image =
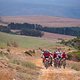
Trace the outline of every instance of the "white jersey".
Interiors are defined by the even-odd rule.
[[[60,51],[56,51],[57,57],[58,58],[62,56],[62,52]]]

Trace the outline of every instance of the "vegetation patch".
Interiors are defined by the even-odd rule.
[[[11,63],[23,66],[23,67],[32,68],[30,69],[35,69],[36,67],[36,65],[31,62],[19,60],[18,59],[14,59],[10,61],[12,62]]]
[[[69,68],[73,69],[77,71],[80,71],[80,62],[76,62],[70,61],[67,63],[67,67],[71,67]]]
[[[33,74],[29,73],[30,74],[26,73],[19,72],[17,73],[17,77],[18,77],[22,80],[36,80],[37,76],[36,75],[38,74],[34,75],[33,75],[35,72],[32,72],[32,69],[31,71]]]
[[[77,52],[72,52],[68,53],[68,60],[79,61],[80,61],[80,51],[75,51]]]
[[[0,31],[5,32],[16,34],[24,35],[31,36],[42,37],[44,35],[43,31],[46,32],[55,33],[67,35],[78,36],[80,36],[80,27],[44,27],[41,25],[36,24],[22,23],[24,24],[18,23],[9,23],[11,24],[7,24],[9,25],[4,27],[2,26],[0,27]],[[17,30],[15,31],[11,32],[13,31],[11,30]]]
[[[60,43],[65,45],[68,46],[72,47],[76,49],[80,50],[80,37],[78,37],[67,41],[62,39]]]
[[[73,69],[77,71],[80,71],[80,67],[79,69],[80,65],[73,64],[71,67]]]
[[[39,75],[38,70],[39,70],[36,65],[31,62],[21,60],[17,59],[12,59],[11,61],[10,59],[9,67],[16,70],[16,74],[14,75],[18,78],[15,79],[19,78],[17,79],[26,80],[36,80],[36,79],[38,76]]]
[[[29,50],[24,52],[26,56],[29,55],[29,56],[33,56],[35,54],[35,50],[33,49],[34,50]]]
[[[56,45],[52,42],[41,38],[31,37],[27,36],[13,35],[1,32],[0,33],[0,47],[14,46],[16,47],[29,48],[33,48],[44,47],[48,47]]]
[[[0,53],[0,58],[8,58],[9,60],[9,56],[10,57],[8,53],[4,53],[2,50]]]

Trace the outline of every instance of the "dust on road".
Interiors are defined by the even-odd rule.
[[[37,59],[35,62],[36,65],[42,68],[40,71],[40,76],[39,74],[38,80],[80,80],[80,72],[79,71],[75,71],[75,70],[69,68],[63,69],[64,68],[58,69],[53,68],[55,67],[50,67],[47,69],[43,66],[42,61],[41,59]]]

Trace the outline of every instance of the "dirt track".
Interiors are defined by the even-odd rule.
[[[40,59],[35,61],[36,65],[42,68],[40,72],[40,74],[38,78],[38,80],[80,80],[80,72],[79,71],[75,71],[75,70],[69,68],[63,69],[64,68],[59,69],[55,69],[52,67],[47,68],[49,69],[45,69],[45,67],[43,65],[41,60]]]

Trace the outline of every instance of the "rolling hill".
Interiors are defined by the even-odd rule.
[[[17,23],[28,23],[39,24],[43,26],[52,27],[77,27],[75,26],[79,27],[80,25],[80,19],[68,18],[59,17],[45,16],[1,16],[0,19],[0,24],[2,25],[6,25],[12,22]]]

